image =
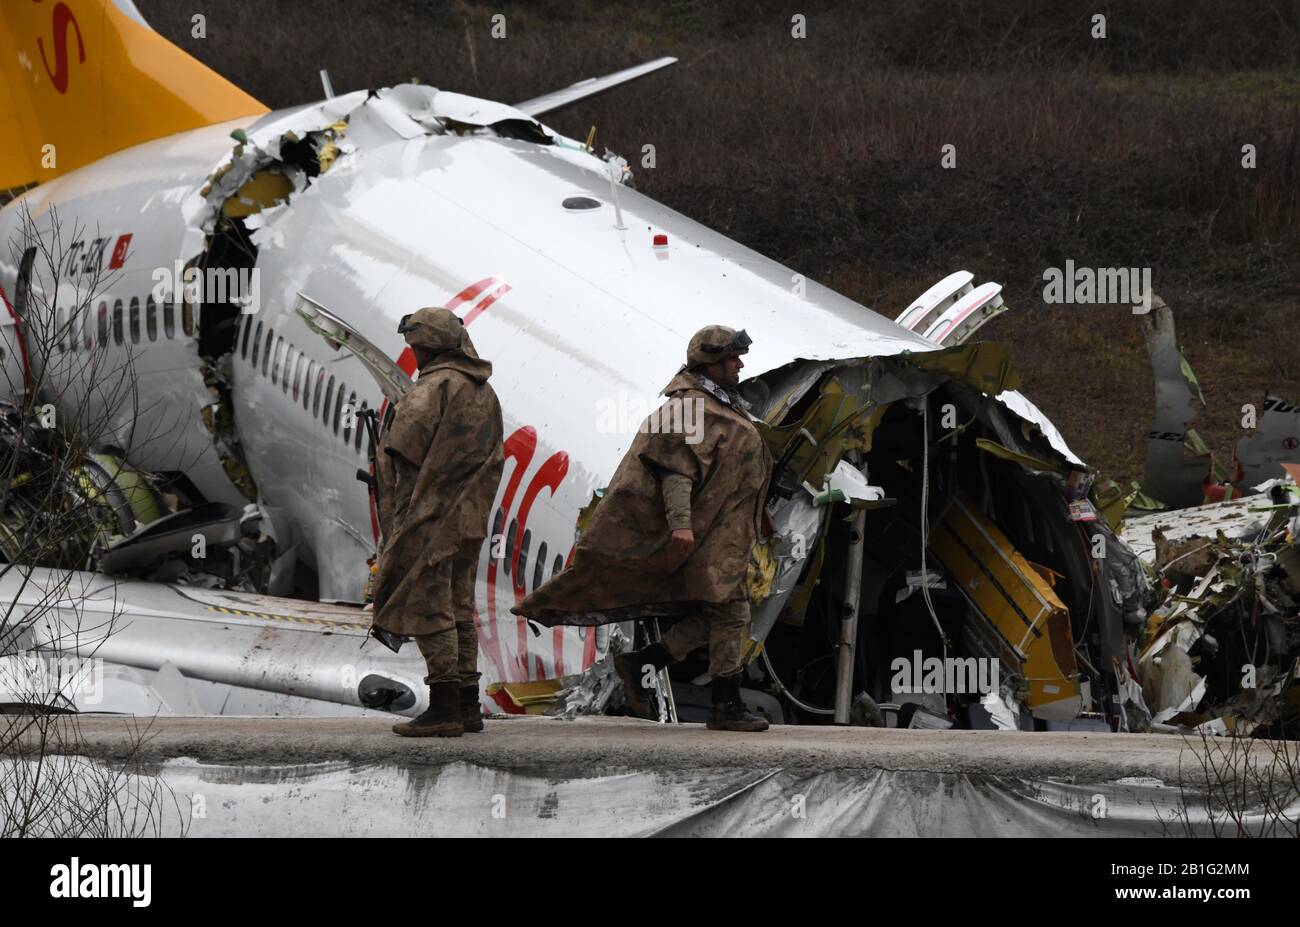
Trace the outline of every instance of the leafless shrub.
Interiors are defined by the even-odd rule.
[[[86,239],[85,229],[63,227],[55,209],[38,219],[23,210],[20,233],[9,244],[21,277],[14,301],[19,325],[12,345],[22,351],[21,363],[6,366],[8,400],[0,410],[0,653],[0,836],[137,836],[163,833],[165,808],[175,800],[164,782],[136,759],[148,732],[147,722],[126,725],[127,758],[108,763],[90,759],[75,712],[96,702],[86,691],[96,671],[102,688],[102,662],[96,654],[123,618],[112,581],[84,572],[107,539],[130,530],[114,507],[111,488],[96,482],[88,468],[92,462],[108,473],[135,444],[159,437],[136,434],[133,424],[143,412],[131,350],[108,352],[105,333],[121,319],[106,320],[104,295],[113,283],[98,260],[71,274],[66,271],[79,250],[68,243]],[[85,599],[92,585],[99,600],[92,612]]]
[[[1194,759],[1185,770],[1180,759],[1179,780],[1181,803],[1177,812],[1161,823],[1166,833],[1194,836],[1207,832],[1214,837],[1300,837],[1300,744],[1291,738],[1267,739],[1245,736],[1215,736],[1199,730],[1198,735],[1185,738]]]

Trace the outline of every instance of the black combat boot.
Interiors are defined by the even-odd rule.
[[[640,650],[618,655],[614,659],[614,668],[624,685],[629,707],[636,716],[657,721],[657,715],[652,712],[650,694],[652,690],[642,685],[642,681],[645,665],[652,665],[656,673],[675,661],[661,642],[656,642]]]
[[[769,725],[767,720],[749,713],[740,695],[741,673],[736,673],[729,676],[712,678],[712,710],[706,726],[711,730],[719,730],[745,732],[759,732],[767,730]]]
[[[479,686],[475,684],[470,686],[461,686],[459,691],[461,720],[465,733],[475,733],[484,731],[484,723],[480,699]]]
[[[393,731],[399,735],[411,737],[458,737],[464,733],[460,710],[458,686],[457,682],[431,684],[429,706],[425,712],[410,721],[393,725]]]

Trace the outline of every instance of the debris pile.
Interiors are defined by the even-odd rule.
[[[1300,553],[1297,537],[1300,532],[1300,466],[1286,464],[1287,477],[1255,486],[1261,494],[1178,512],[1152,514],[1128,521],[1122,537],[1139,556],[1155,582],[1159,597],[1136,648],[1136,669],[1155,729],[1197,730],[1204,733],[1283,736],[1300,715]]]

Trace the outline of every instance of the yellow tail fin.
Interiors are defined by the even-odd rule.
[[[0,149],[0,191],[46,181],[109,154],[149,140],[219,122],[266,112],[266,107],[144,25],[131,0],[0,0],[0,124],[9,130]]]

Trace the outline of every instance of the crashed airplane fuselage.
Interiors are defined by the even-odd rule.
[[[770,649],[787,689],[832,696],[808,667],[850,652],[848,689],[883,703],[899,701],[882,666],[899,654],[998,658],[1009,700],[1057,721],[1095,711],[1123,728],[1127,660],[1122,623],[1137,594],[1107,572],[1127,554],[1102,521],[1070,520],[1068,473],[1085,469],[1046,417],[1016,392],[1002,355],[986,344],[937,351],[930,341],[637,193],[621,159],[600,157],[516,109],[412,84],[199,129],[120,152],[32,190],[0,213],[0,236],[15,243],[27,210],[43,237],[85,240],[52,280],[37,271],[19,286],[20,260],[0,258],[2,285],[51,294],[57,343],[44,374],[62,403],[89,404],[133,465],[148,472],[183,472],[204,501],[258,506],[288,563],[272,592],[291,592],[305,573],[320,601],[362,603],[378,538],[372,504],[356,472],[367,465],[368,438],[355,413],[386,405],[370,368],[322,339],[296,311],[305,295],[343,320],[409,374],[414,365],[396,328],[400,317],[424,305],[443,305],[459,313],[493,370],[505,417],[505,471],[479,568],[478,613],[484,682],[537,680],[579,673],[598,657],[596,635],[576,628],[536,634],[508,608],[563,567],[573,548],[578,515],[612,474],[643,414],[680,365],[687,338],[705,323],[724,323],[751,332],[746,388],[788,473],[772,512],[804,542],[797,558],[778,546],[771,605],[756,607],[755,636],[793,628]],[[144,403],[104,402],[86,358],[129,357]],[[74,283],[93,264],[109,274],[89,305],[78,305]],[[213,271],[229,272],[232,294],[189,286],[178,266],[211,281]],[[863,556],[862,590],[846,596],[843,576],[849,551]],[[840,634],[844,610],[856,596],[863,620],[856,636]],[[853,483],[864,483],[860,541],[851,535]],[[914,580],[929,544],[928,569],[943,569],[947,581]],[[1113,555],[1095,555],[1094,535],[1104,535]]]

